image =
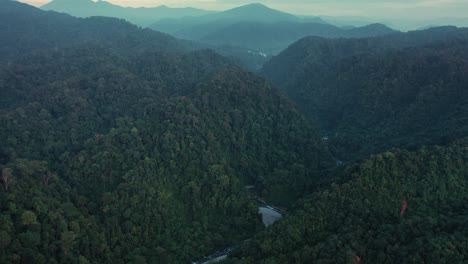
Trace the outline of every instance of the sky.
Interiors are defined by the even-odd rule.
[[[243,0],[108,0],[108,2],[123,6],[142,7],[140,6],[153,7],[163,5],[174,7],[192,7],[211,10],[224,10],[253,2],[258,2],[273,8],[287,12],[300,15],[319,15],[342,16],[360,16],[378,18],[393,18],[417,20],[451,17],[468,18],[468,0],[262,0],[253,0],[249,1]],[[19,0],[23,2],[38,6],[43,5],[51,0]]]

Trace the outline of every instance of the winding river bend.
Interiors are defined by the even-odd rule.
[[[257,201],[259,204],[259,208],[258,212],[262,215],[263,224],[267,227],[271,225],[283,217],[284,211],[274,207],[267,204],[264,201],[258,200]],[[232,246],[216,252],[210,255],[196,261],[192,262],[192,264],[203,264],[216,263],[221,261],[227,258],[229,254],[239,248],[237,244],[236,246]]]
[[[265,226],[267,226],[267,227],[271,225],[277,221],[282,218],[282,213],[278,210],[270,206],[267,206],[263,207],[259,207],[259,212],[262,216],[262,220]]]
[[[281,219],[285,212],[285,211],[281,209],[268,204],[268,203],[261,199],[256,196],[252,192],[252,198],[257,202],[258,206],[258,211],[262,216],[263,224],[267,227],[273,224],[277,221]],[[216,252],[210,255],[198,260],[190,263],[193,264],[203,264],[216,263],[221,261],[227,258],[229,254],[238,249],[239,247],[237,244],[236,246],[232,246]],[[324,144],[328,145],[329,138],[328,134],[324,131],[321,139]],[[339,160],[332,155],[332,157],[335,161],[337,166],[340,166],[344,164],[343,161]],[[248,190],[252,190],[256,187],[252,185],[244,187]]]

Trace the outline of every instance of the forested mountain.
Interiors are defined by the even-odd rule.
[[[314,129],[286,98],[273,89],[264,80],[233,65],[231,61],[209,50],[186,52],[179,48],[177,40],[154,32],[137,29],[127,23],[107,18],[79,19],[56,13],[41,11],[25,5],[9,1],[0,3],[2,27],[9,34],[2,34],[2,55],[9,61],[0,66],[0,167],[2,177],[0,193],[0,263],[185,263],[225,246],[236,244],[262,229],[256,206],[246,193],[244,185],[254,185],[258,194],[278,204],[288,204],[299,197],[333,166],[333,162]],[[41,19],[52,22],[61,19],[57,30],[39,33]],[[130,43],[138,43],[140,49],[134,52],[125,48]],[[12,38],[20,41],[14,50]],[[107,22],[101,28],[95,20]],[[56,49],[51,44],[63,40]],[[140,38],[141,42],[132,42],[133,37]]]
[[[299,21],[300,19],[294,15],[275,10],[261,4],[249,4],[247,5],[227,10],[222,12],[195,17],[188,17],[177,19],[165,19],[160,21],[156,21],[150,28],[163,32],[169,33],[179,37],[196,40],[200,39],[209,34],[228,26],[241,22],[252,22],[273,23],[285,21],[293,22],[294,21]]]
[[[255,50],[259,50],[268,54],[277,54],[286,48],[291,44],[307,36],[317,36],[329,38],[358,38],[384,35],[394,33],[395,31],[381,24],[374,24],[362,27],[352,28],[346,29],[323,23],[310,22],[306,23],[300,22],[255,23],[251,22],[240,22],[217,31],[202,38],[201,42],[217,45],[227,45],[250,48]]]
[[[118,55],[138,55],[148,50],[174,52],[183,52],[203,48],[211,48],[230,58],[238,64],[253,70],[258,70],[268,58],[259,53],[243,48],[204,45],[176,39],[166,34],[147,29],[142,29],[123,20],[119,19],[103,17],[77,18],[68,15],[50,11],[45,12],[33,7],[9,0],[4,0],[0,12],[0,33],[2,37],[0,44],[0,61],[10,61],[26,54],[40,50],[59,50],[79,44],[94,44],[107,49]]]
[[[248,48],[268,54],[276,54],[301,38],[312,35],[317,36],[333,38],[344,37],[365,37],[389,34],[395,31],[383,25],[375,24],[360,28],[346,29],[327,24],[319,18],[311,19],[312,18],[302,19],[296,16],[277,11],[260,4],[251,4],[219,13],[196,17],[191,17],[179,19],[169,19],[160,21],[150,26],[150,28],[163,32],[168,33],[179,38],[193,40],[214,45],[225,45]]]
[[[201,45],[135,26],[122,19],[103,17],[82,18],[38,9],[13,1],[0,1],[0,263],[187,263],[215,252],[234,252],[225,263],[466,263],[468,252],[468,118],[468,30],[448,27],[405,33],[393,32],[379,23],[361,28],[341,29],[324,24],[329,38],[308,37],[292,45],[266,65],[261,73],[275,85],[237,65],[235,60],[257,66],[268,55],[254,50],[219,44],[216,50],[230,56],[225,57]],[[225,15],[231,21],[266,16],[246,23],[243,30],[255,24],[264,31],[266,23],[292,25],[306,22],[294,16],[255,4],[221,13],[219,24],[233,30],[243,24],[220,22]],[[258,205],[263,199],[272,205],[288,207],[283,219],[267,228],[262,224]],[[258,39],[253,32],[250,38],[257,43],[267,39],[267,34]],[[335,158],[351,161],[344,165]],[[278,216],[281,209],[270,207]],[[385,36],[366,38],[368,34]]]
[[[99,45],[120,54],[137,54],[146,50],[179,52],[189,50],[194,44],[177,40],[169,35],[146,29],[141,29],[123,20],[113,18],[97,17],[82,19],[54,12],[47,12],[18,2],[6,0],[1,2],[0,15],[0,33],[2,37],[0,44],[0,61],[15,59],[25,54],[40,50],[53,49],[57,50],[81,44],[92,43]]]
[[[394,150],[375,156],[356,165],[347,166],[340,174],[342,183],[334,184],[326,190],[311,194],[294,213],[259,235],[244,248],[231,263],[333,263],[341,264],[356,263],[409,263],[448,263],[459,264],[466,263],[468,254],[467,240],[468,232],[468,140],[464,139],[445,147],[424,147],[417,151]]]
[[[412,148],[426,144],[443,144],[468,135],[468,122],[465,115],[468,110],[468,94],[466,89],[468,64],[468,30],[451,27],[445,27],[407,33],[399,33],[383,37],[360,39],[350,39],[330,40],[318,38],[306,38],[296,43],[266,64],[262,71],[263,75],[286,92],[311,119],[316,121],[329,139],[329,144],[336,156],[340,159],[351,160],[387,150],[395,146],[399,147]]]
[[[124,7],[112,4],[106,1],[78,0],[54,0],[42,6],[41,9],[67,13],[74,16],[85,18],[95,16],[102,16],[119,18],[124,19],[134,24],[144,27],[146,27],[154,23],[159,20],[170,18],[180,18],[188,16],[199,16],[211,13],[213,12],[192,8],[171,8],[166,6],[162,6],[151,8],[140,8]]]
[[[378,18],[374,17],[358,16],[319,16],[328,23],[339,26],[363,26],[368,24],[377,23],[382,23],[396,29],[403,31],[408,31],[426,29],[430,27],[438,27],[451,25],[461,27],[468,27],[468,18],[465,16],[460,16],[430,17],[423,19],[412,17],[402,18],[390,17],[384,18],[382,17]]]

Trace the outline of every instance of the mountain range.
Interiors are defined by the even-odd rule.
[[[395,31],[383,25],[378,24],[370,25],[360,28],[353,28],[349,29],[341,28],[328,24],[317,17],[300,18],[296,16],[272,9],[262,4],[250,4],[222,12],[198,17],[189,17],[178,19],[168,19],[162,20],[150,26],[151,29],[167,33],[179,38],[192,40],[215,45],[221,45],[243,47],[269,54],[276,54],[294,42],[306,36],[318,36],[334,38],[343,37],[352,37],[375,36],[389,34]]]
[[[253,70],[259,69],[268,56],[276,54],[303,37],[312,35],[331,38],[346,37],[364,37],[391,34],[395,31],[381,24],[374,24],[357,28],[341,28],[328,24],[318,17],[300,17],[273,9],[258,3],[250,4],[220,12],[204,12],[200,10],[190,9],[172,9],[164,6],[156,8],[125,8],[102,1],[94,2],[90,0],[55,0],[41,7],[42,9],[63,12],[79,17],[102,16],[122,18],[138,25],[143,25],[155,30],[173,35],[178,38],[199,42],[214,47],[220,47],[224,52],[228,49],[248,49],[244,52],[232,52],[230,53],[242,54],[241,59]],[[251,54],[265,54],[264,58],[252,58]],[[152,23],[147,23],[152,19]]]
[[[327,24],[317,23],[301,23],[287,22],[267,23],[245,22],[239,22],[208,35],[199,40],[201,43],[209,43],[213,45],[226,45],[238,47],[244,47],[274,55],[282,51],[290,45],[306,36],[317,36],[329,38],[356,38],[385,35],[397,32],[381,24],[374,24],[361,27],[351,28],[346,29]],[[173,35],[180,37],[178,34]]]
[[[225,27],[240,22],[259,22],[264,23],[287,22],[297,22],[301,20],[294,15],[269,8],[262,4],[254,3],[220,12],[196,17],[189,17],[178,19],[167,19],[153,23],[149,28],[168,33],[175,33],[180,36],[188,39],[201,38]],[[317,17],[318,22],[325,23],[318,18]]]
[[[4,37],[0,45],[0,60],[7,61],[39,48],[45,49],[52,47],[58,49],[69,47],[81,43],[97,43],[120,53],[137,54],[147,49],[158,50],[189,50],[205,48],[211,48],[228,57],[237,63],[253,70],[259,69],[268,58],[266,55],[245,48],[217,46],[197,43],[189,41],[178,40],[166,34],[147,29],[139,30],[137,26],[120,19],[105,17],[73,18],[72,16],[54,11],[42,12],[36,8],[26,5],[21,9],[17,9],[6,6],[0,11],[3,17],[0,22],[1,26],[0,31]],[[16,27],[11,27],[12,21],[22,20]],[[29,17],[33,16],[41,19],[34,20]]]
[[[186,17],[200,17],[207,14],[223,13],[218,11],[210,11],[190,7],[184,8],[172,8],[164,5],[157,7],[142,8],[122,7],[103,0],[96,1],[88,0],[54,0],[41,7],[45,10],[51,10],[68,13],[72,15],[80,17],[101,16],[106,16],[122,18],[140,26],[145,27],[149,26],[161,20],[168,19],[180,19]],[[468,26],[468,19],[463,17],[445,17],[430,19],[406,19],[376,18],[360,16],[333,16],[323,15],[295,16],[279,11],[274,15],[272,12],[266,13],[261,12],[259,16],[255,18],[255,13],[252,14],[256,21],[263,19],[259,17],[265,16],[264,22],[269,22],[268,19],[270,15],[276,16],[282,13],[284,21],[299,20],[303,22],[307,22],[328,23],[340,27],[359,27],[375,23],[384,24],[392,28],[404,31],[426,28],[430,26],[438,26],[453,25],[463,27]],[[177,29],[181,29],[182,23],[198,23],[198,20],[185,19],[178,22],[169,20],[157,25],[161,29],[173,31]],[[261,4],[250,4],[254,6],[258,9]],[[251,10],[255,12],[255,7]],[[291,16],[295,17],[294,20]]]
[[[105,47],[118,53],[137,54],[147,49],[158,50],[191,50],[192,43],[177,40],[169,35],[147,29],[143,30],[123,20],[104,17],[76,18],[69,15],[55,12],[47,12],[27,5],[17,6],[4,3],[0,13],[2,17],[0,21],[2,38],[0,53],[0,61],[12,60],[38,50],[57,49],[62,49],[81,44],[89,44],[93,43]]]
[[[468,29],[452,27],[438,27],[424,30],[370,38],[352,39],[327,39],[316,37],[307,37],[295,43],[265,64],[260,73],[285,92],[320,130],[334,157],[346,161],[347,165],[341,166],[330,175],[328,187],[311,192],[298,202],[293,213],[242,245],[240,250],[230,255],[230,263],[248,264],[259,263],[451,263],[461,264],[467,262],[468,250],[465,246],[468,235],[468,193],[466,189],[468,182],[468,118],[468,93],[466,88],[468,68]]]
[[[98,17],[82,19],[63,14],[43,11],[15,1],[0,1],[1,54],[0,79],[0,138],[0,169],[2,177],[0,192],[0,263],[63,263],[68,262],[91,263],[186,263],[223,247],[240,243],[264,228],[257,212],[258,208],[244,186],[255,185],[255,192],[276,204],[289,205],[334,167],[334,163],[318,133],[286,97],[260,77],[237,66],[230,60],[210,50],[197,50],[170,36],[141,28],[119,19]]]
[[[199,16],[211,13],[212,12],[194,8],[171,8],[163,5],[158,7],[150,8],[140,8],[124,7],[100,0],[99,1],[85,0],[54,0],[40,7],[44,10],[50,10],[67,13],[74,16],[86,18],[93,16],[103,16],[121,18],[140,26],[146,27],[154,23],[159,20],[170,18],[180,18],[188,16]]]
[[[395,147],[413,148],[427,144],[446,144],[468,133],[468,124],[463,114],[467,109],[468,95],[463,85],[466,81],[468,36],[468,29],[452,27],[440,27],[426,30],[394,34],[372,38],[334,40],[311,37],[302,39],[265,64],[260,73],[287,93],[310,118],[320,125],[329,140],[330,146],[340,159],[351,160],[364,157]]]
[[[468,27],[468,18],[464,17],[442,17],[438,18],[418,19],[414,19],[408,18],[404,19],[388,18],[375,18],[359,16],[320,16],[325,22],[338,26],[363,26],[368,24],[377,23],[381,23],[393,28],[403,31],[410,31],[429,28],[430,27],[435,27],[446,26],[451,25],[461,27]]]
[[[38,9],[16,1],[0,0],[0,253],[0,263],[192,263],[196,260],[222,259],[225,263],[253,264],[314,263],[362,264],[367,263],[436,263],[465,264],[468,257],[468,99],[468,30],[451,26],[432,28],[404,33],[391,31],[378,23],[365,28],[346,27],[340,34],[352,31],[358,38],[308,36],[297,41],[274,57],[249,49],[196,43],[137,26],[121,18],[101,17],[78,18],[71,15]],[[238,61],[253,63],[251,53],[269,60],[258,73],[247,70]],[[268,12],[276,19],[297,19],[259,5],[252,5],[257,12]],[[283,217],[266,228],[261,215],[266,210]],[[314,23],[330,27],[321,21],[310,22],[300,21],[277,21],[273,23]],[[387,34],[367,35],[383,29]],[[267,24],[263,20],[245,23]]]

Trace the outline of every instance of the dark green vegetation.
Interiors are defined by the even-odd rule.
[[[432,263],[463,264],[468,260],[468,140],[464,139],[445,147],[426,147],[414,152],[395,150],[374,156],[359,164],[349,166],[337,174],[341,177],[341,183],[331,185],[327,190],[311,194],[295,212],[258,236],[239,253],[233,263],[327,263],[331,264],[368,263]],[[402,210],[406,200],[407,210]]]
[[[119,20],[107,18],[78,19],[65,15],[44,12],[15,2],[1,2],[2,51],[0,73],[0,168],[2,175],[0,190],[0,263],[184,263],[248,238],[262,228],[255,204],[248,198],[244,185],[254,185],[262,195],[275,202],[284,204],[296,199],[333,163],[314,131],[288,100],[271,88],[264,80],[233,65],[229,60],[207,50],[189,52],[185,43],[155,32],[139,29]],[[127,46],[138,45],[138,50],[130,50]]]
[[[11,35],[15,36],[19,33],[31,43],[53,45],[60,47],[80,42],[99,41],[100,45],[105,44],[114,48],[120,48],[119,53],[138,52],[147,48],[183,48],[211,48],[222,54],[231,58],[239,64],[251,70],[259,70],[270,57],[304,36],[313,35],[333,38],[340,37],[363,37],[389,34],[395,32],[385,26],[376,24],[358,28],[344,29],[329,25],[317,18],[307,18],[301,19],[292,15],[268,8],[259,4],[252,4],[223,12],[179,18],[164,19],[151,26],[152,29],[172,34],[177,37],[199,42],[195,43],[171,40],[159,32],[150,33],[142,30],[123,21],[118,26],[114,19],[99,17],[93,17],[85,19],[73,19],[57,13],[45,13],[38,10],[29,10],[37,16],[49,18],[36,22],[37,18],[31,18],[28,13],[19,15],[23,17],[22,30],[18,32],[15,28],[4,26],[5,30]],[[113,16],[126,19],[131,22],[138,24],[126,12],[136,12],[133,16],[137,16],[142,10],[151,14],[152,9],[127,9],[112,5],[104,1],[94,2],[90,0],[56,0],[44,6],[46,10],[64,11],[80,17],[88,17],[87,13],[103,16]],[[7,40],[12,41],[11,50],[5,52],[13,56],[33,47],[14,46],[19,39],[8,36]],[[8,17],[15,17],[17,11],[1,10]],[[67,29],[71,27],[77,28],[75,32]],[[58,23],[64,26],[57,27]]]
[[[147,29],[142,29],[123,20],[104,17],[76,18],[69,15],[50,11],[45,12],[33,7],[25,5],[18,9],[16,5],[7,4],[10,0],[3,0],[5,3],[0,10],[0,33],[2,37],[0,44],[0,61],[11,61],[32,51],[52,49],[57,50],[82,44],[99,46],[120,56],[136,56],[147,51],[181,52],[203,48],[212,48],[231,59],[238,64],[251,69],[259,69],[268,58],[241,48],[220,46],[216,47],[178,40],[166,34]]]
[[[151,8],[139,8],[123,7],[101,0],[96,2],[91,0],[53,0],[40,8],[44,10],[51,10],[59,12],[63,12],[71,15],[84,18],[94,16],[101,16],[121,18],[140,26],[145,27],[150,25],[161,19],[174,18],[180,18],[188,16],[198,16],[211,13],[212,12],[193,8],[170,8],[166,6],[162,6]]]
[[[330,187],[323,186],[297,203],[292,213],[271,228],[260,233],[228,262],[235,263],[466,263],[468,259],[468,136],[468,95],[466,87],[468,80],[468,30],[447,27],[377,38],[346,40],[329,40],[318,38],[307,38],[293,45],[265,66],[262,73],[288,93],[304,112],[321,126],[335,155],[350,160],[361,158],[366,160],[340,168],[332,174]],[[395,146],[418,150],[395,149],[387,151]],[[421,146],[438,143],[445,146]],[[369,154],[382,152],[369,158]]]
[[[11,61],[28,53],[43,50],[58,50],[78,45],[96,45],[121,55],[131,55],[140,54],[146,50],[179,52],[190,49],[193,44],[180,41],[168,35],[150,30],[143,30],[123,20],[101,17],[95,17],[84,19],[54,12],[46,12],[31,6],[4,0],[0,12],[0,33],[2,37],[0,44],[0,61]]]
[[[307,116],[302,115],[290,101],[261,78],[240,68],[232,60],[195,44],[132,25],[122,20],[100,17],[81,19],[53,12],[46,12],[12,1],[1,1],[0,9],[0,263],[185,263],[224,248],[244,244],[228,263],[466,263],[468,256],[468,142],[467,135],[468,31],[450,27],[372,38],[330,40],[314,37],[296,43],[266,66],[262,73],[287,92]],[[276,205],[287,205],[290,209],[284,220],[265,230],[257,213],[257,205],[250,199],[251,191]],[[366,160],[337,167],[307,117],[329,135],[328,144],[339,158]],[[217,50],[253,65],[259,65],[258,55],[245,57],[245,50],[226,46]],[[252,16],[264,6],[253,5],[250,14],[241,8],[231,11],[232,16]],[[287,14],[267,9],[269,16],[281,19],[297,19]],[[379,31],[383,27],[375,25],[366,28],[348,30]],[[396,146],[414,150],[390,149]],[[244,187],[255,185],[253,192]],[[444,146],[421,146],[436,143]]]
[[[263,75],[288,94],[298,105],[308,117],[315,121],[329,138],[329,145],[332,151],[339,159],[350,160],[367,157],[369,154],[382,152],[393,147],[415,148],[426,144],[444,144],[468,135],[468,121],[466,114],[468,110],[468,30],[451,27],[445,27],[375,38],[330,40],[318,38],[306,38],[296,43],[266,64],[262,71]]]
[[[206,15],[198,17],[191,17],[179,19],[170,19],[162,20],[150,26],[150,28],[163,32],[168,33],[180,38],[193,40],[214,45],[226,45],[247,48],[269,54],[276,54],[301,38],[311,35],[331,38],[346,37],[364,37],[384,35],[396,32],[391,29],[383,25],[376,24],[358,28],[344,29],[326,23],[319,18],[308,18],[302,19],[293,15],[274,10],[260,4],[251,4],[219,13]]]

